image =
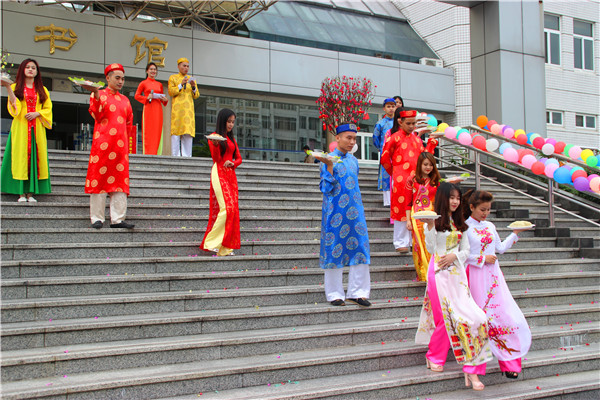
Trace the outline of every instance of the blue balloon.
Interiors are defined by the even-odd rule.
[[[556,169],[554,173],[554,180],[559,183],[562,184],[571,184],[571,171],[564,167],[559,167],[561,168]]]
[[[499,153],[501,154],[508,148],[512,148],[512,145],[510,143],[504,142],[499,148]]]
[[[557,159],[553,158],[549,158],[545,163],[545,165],[553,164],[560,165]]]

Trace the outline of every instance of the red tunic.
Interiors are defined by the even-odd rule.
[[[86,179],[85,193],[100,193],[123,192],[129,195],[129,165],[128,132],[133,122],[133,115],[131,105],[128,98],[116,91],[107,88],[99,91],[99,101],[91,94],[89,111],[95,121],[93,140]]]
[[[380,163],[392,177],[391,212],[391,219],[399,221],[406,221],[406,212],[410,207],[408,200],[409,196],[409,191],[408,180],[411,174],[414,174],[418,157],[423,151],[433,152],[438,143],[437,140],[430,138],[426,148],[424,148],[421,138],[414,134],[408,134],[401,129],[391,136],[386,142],[383,149]]]
[[[163,126],[163,103],[165,106],[168,102],[167,98],[160,100],[155,98],[149,102],[147,98],[151,92],[161,94],[163,94],[163,85],[159,82],[151,78],[148,78],[140,83],[135,94],[135,99],[144,105],[143,111],[142,126],[143,154],[156,155],[162,142]]]
[[[240,249],[240,243],[239,209],[238,200],[238,185],[235,170],[242,162],[237,142],[227,139],[227,148],[223,156],[221,156],[220,145],[215,145],[209,140],[209,147],[213,161],[214,161],[213,168],[217,168],[221,192],[224,199],[227,215],[225,225],[225,232],[221,245],[231,249]],[[204,243],[208,234],[212,230],[220,210],[211,175],[210,198],[210,204],[209,219],[206,232],[199,248],[204,250]],[[234,164],[233,168],[226,168],[222,166],[226,161],[232,161]],[[233,160],[233,156],[234,150],[237,150],[235,160]]]

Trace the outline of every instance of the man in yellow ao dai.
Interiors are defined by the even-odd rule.
[[[186,58],[181,58],[177,60],[179,73],[170,76],[168,82],[168,91],[172,99],[171,126],[171,155],[176,156],[191,157],[192,153],[192,143],[195,136],[195,123],[194,100],[200,96],[195,80],[188,75],[189,67],[189,60]]]

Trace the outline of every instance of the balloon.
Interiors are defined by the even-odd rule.
[[[588,182],[587,178],[580,177],[576,179],[575,179],[573,184],[576,190],[581,191],[589,191],[590,189],[589,180]]]
[[[352,154],[356,153],[356,152],[358,149],[358,145],[355,143],[351,151],[349,152]]]
[[[450,126],[446,123],[442,123],[438,125],[437,130],[439,132],[445,132],[446,128],[447,128]]]
[[[570,148],[568,152],[570,158],[571,157],[573,159],[578,159],[582,152],[581,148],[578,146],[574,146]]]
[[[456,140],[457,132],[455,128],[450,126],[446,128],[444,132],[446,137],[452,140]]]
[[[487,129],[489,130],[491,129],[491,125],[492,127],[493,125],[498,123],[494,120],[489,120],[487,124]]]
[[[434,115],[429,114],[428,117],[429,117],[428,121],[428,125],[433,127],[437,127],[438,126],[438,122]]]
[[[541,137],[535,137],[537,138],[533,139],[533,145],[536,149],[540,149],[544,146],[545,142],[545,140],[544,138],[540,136]]]
[[[481,115],[477,117],[476,122],[477,126],[478,126],[481,128],[485,128],[488,122],[488,120],[487,116],[483,115]]]
[[[559,162],[557,162],[559,161],[553,158],[549,158],[551,159],[548,159],[546,163],[545,164],[545,165],[554,164],[558,166],[560,166]]]
[[[590,189],[595,192],[600,193],[600,177],[596,177],[589,181],[589,183]]]
[[[503,135],[508,139],[512,139],[514,136],[515,132],[512,128],[508,127],[503,131]]]
[[[521,162],[523,166],[529,169],[530,168],[531,168],[534,163],[538,161],[537,160],[535,157],[535,156],[527,154],[522,158]]]
[[[588,180],[590,181],[595,178],[598,177],[600,177],[600,176],[596,174],[593,174],[588,176]]]
[[[575,146],[571,144],[567,144],[564,149],[563,152],[564,155],[568,157],[569,156],[569,152],[572,147],[574,147]]]
[[[338,143],[336,142],[332,142],[331,144],[330,142],[329,148],[330,152],[333,152],[337,147]]]
[[[545,165],[540,161],[536,161],[531,167],[531,169],[534,174],[539,175],[543,174],[545,171]]]
[[[524,134],[522,134],[516,137],[516,141],[521,145],[525,145],[527,143],[528,139],[526,135]]]
[[[517,129],[515,132],[514,136],[515,138],[519,136],[520,135],[525,134],[525,131],[521,129]]]
[[[586,149],[582,151],[580,155],[581,159],[585,162],[589,156],[593,156],[594,155],[593,151],[589,149]]]
[[[552,164],[547,164],[544,171],[545,175],[549,178],[553,178],[554,176],[554,172],[559,168],[558,164],[556,164],[550,163]]]
[[[487,151],[492,152],[499,148],[499,141],[496,139],[492,138],[487,140],[486,145]]]
[[[546,143],[550,143],[550,144],[554,145],[558,142],[554,139],[552,138],[547,138],[546,141]]]
[[[578,170],[573,169],[571,172],[571,179],[573,182],[577,179],[581,177],[585,177],[587,180],[587,172],[582,169],[576,169]]]
[[[596,167],[598,164],[598,157],[596,156],[588,156],[585,161],[588,166],[592,167]]]
[[[499,148],[499,153],[502,154],[504,153],[505,149],[510,148],[512,148],[512,145],[509,143],[504,142]]]
[[[486,147],[487,143],[485,138],[483,136],[479,135],[473,138],[473,146],[478,149],[485,151],[486,151]]]
[[[504,159],[509,162],[517,162],[519,158],[517,150],[511,147],[504,149],[503,155]]]
[[[471,144],[472,140],[472,139],[469,133],[465,131],[459,134],[458,139],[459,143],[466,146]]]
[[[493,124],[490,129],[492,133],[497,135],[501,134],[501,126],[497,124]]]
[[[563,152],[566,145],[564,142],[560,141],[555,143],[555,153],[559,154]]]
[[[561,184],[564,184],[571,183],[571,174],[569,170],[564,167],[560,167],[555,170],[554,175],[553,177],[555,181]]]
[[[554,145],[550,143],[545,143],[541,148],[542,153],[545,155],[550,155],[554,153],[555,149]]]

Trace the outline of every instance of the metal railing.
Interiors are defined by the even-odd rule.
[[[468,159],[474,164],[475,174],[475,185],[478,190],[481,186],[481,178],[491,181],[500,186],[511,190],[542,204],[547,205],[549,218],[549,227],[555,227],[555,210],[562,212],[595,226],[600,227],[599,223],[555,205],[555,196],[566,199],[574,203],[583,208],[598,212],[598,207],[593,207],[576,199],[572,196],[566,194],[556,187],[554,181],[544,175],[539,175],[540,178],[547,180],[547,187],[544,187],[531,180],[521,178],[516,173],[512,174],[505,170],[494,167],[491,163],[484,163],[485,167],[492,170],[501,175],[507,176],[512,180],[521,182],[527,185],[533,186],[548,192],[548,201],[538,198],[518,189],[492,179],[481,174],[481,154],[486,156],[525,171],[530,172],[530,170],[519,164],[509,162],[497,154],[481,150],[471,146],[465,146],[457,142],[444,137],[440,137],[453,146],[467,149],[469,152],[473,152],[473,157]],[[464,128],[466,129],[475,130],[485,134],[491,137],[515,144],[520,147],[525,147],[513,140],[498,136],[474,126]],[[589,171],[589,166],[566,157],[554,154],[554,158],[584,167]],[[440,150],[463,159],[466,156],[444,146]],[[450,164],[455,168],[469,173],[474,172],[460,165],[454,164]],[[439,162],[449,164],[444,160],[438,157]],[[535,152],[542,153],[534,148],[530,148]],[[591,196],[596,197],[600,200],[600,196],[593,195]]]

